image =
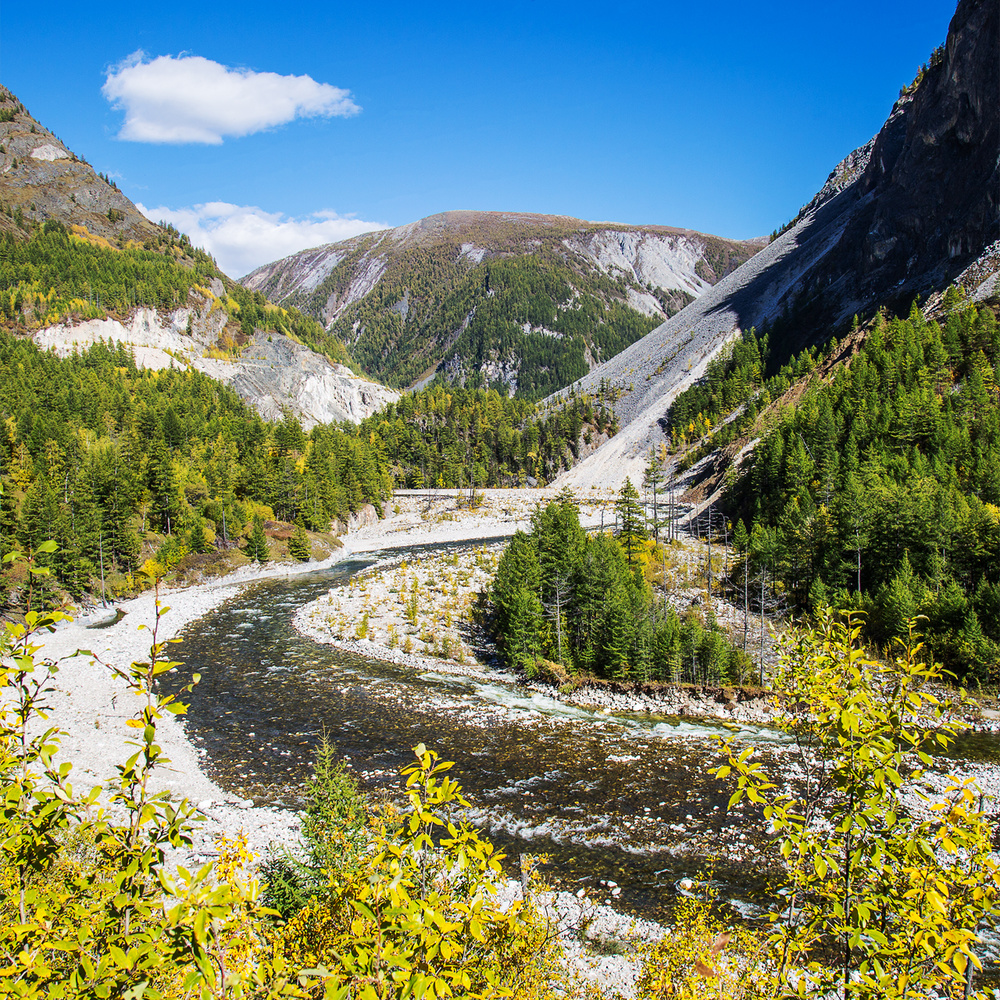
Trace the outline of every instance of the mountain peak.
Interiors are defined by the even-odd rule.
[[[316,318],[347,343],[368,372],[398,387],[408,386],[439,371],[458,381],[484,381],[523,395],[539,395],[565,384],[598,360],[610,356],[686,304],[755,253],[764,241],[734,241],[673,227],[591,222],[565,216],[515,212],[456,210],[436,214],[399,227],[308,250],[257,269],[241,280],[244,285]]]
[[[144,217],[111,179],[98,174],[87,162],[68,149],[63,142],[34,118],[8,89],[0,87],[0,202],[4,206],[0,216],[0,231],[25,231],[24,224],[54,220],[69,226],[83,226],[91,236],[119,245],[131,240],[142,242],[159,232],[159,228]]]

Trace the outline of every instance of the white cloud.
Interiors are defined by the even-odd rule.
[[[189,236],[193,243],[213,254],[223,272],[235,278],[242,276],[260,265],[279,259],[301,250],[341,240],[367,232],[388,228],[386,224],[366,221],[328,211],[320,211],[304,218],[288,218],[282,213],[270,213],[253,206],[239,206],[224,202],[213,202],[177,209],[162,207],[148,208],[141,204],[136,206],[150,221],[170,223]]]
[[[297,118],[319,116],[352,116],[361,110],[348,90],[317,82],[310,77],[229,68],[200,56],[161,56],[150,59],[140,50],[109,71],[102,92],[115,108],[125,111],[125,120],[118,138],[140,142],[221,144],[223,137],[243,136],[292,121]]]

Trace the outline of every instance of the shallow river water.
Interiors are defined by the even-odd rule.
[[[421,741],[457,766],[452,770],[473,805],[469,817],[510,855],[512,871],[521,852],[550,854],[545,876],[571,890],[584,887],[597,899],[607,895],[601,881],[618,883],[621,908],[652,917],[669,910],[685,879],[712,867],[721,895],[749,917],[764,890],[759,854],[745,814],[725,812],[729,791],[705,773],[719,759],[715,738],[725,734],[759,744],[766,757],[783,753],[781,734],[760,727],[739,731],[681,718],[616,715],[573,708],[510,683],[427,673],[346,653],[303,637],[291,625],[296,610],[375,560],[361,556],[324,572],[253,585],[196,624],[170,654],[202,677],[192,696],[185,728],[205,757],[208,772],[227,789],[257,802],[298,807],[317,743],[324,731],[367,788],[400,789],[399,770],[413,758],[411,748]]]

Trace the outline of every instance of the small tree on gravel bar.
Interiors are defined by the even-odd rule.
[[[801,631],[786,640],[775,688],[784,693],[789,710],[780,723],[795,741],[799,778],[788,788],[768,778],[752,749],[723,744],[727,760],[714,774],[737,779],[730,807],[744,799],[760,807],[776,835],[782,873],[777,889],[783,911],[772,914],[771,996],[826,996],[901,1000],[970,996],[980,930],[1000,916],[1000,884],[981,795],[971,779],[947,779],[936,796],[923,791],[932,783],[933,750],[945,749],[964,725],[954,713],[965,697],[945,701],[927,688],[938,676],[938,667],[926,664],[911,621],[909,638],[887,664],[869,660],[860,644],[858,616],[824,613],[814,629]]]

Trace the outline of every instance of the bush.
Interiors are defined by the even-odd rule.
[[[83,797],[75,796],[69,782],[71,764],[57,761],[57,732],[51,729],[31,738],[52,688],[56,664],[37,658],[39,636],[69,618],[60,611],[41,614],[29,608],[23,624],[5,623],[0,634],[0,774],[3,788],[0,835],[4,848],[0,863],[0,951],[3,959],[1,992],[21,997],[240,996],[261,988],[274,997],[298,991],[280,959],[274,962],[266,946],[269,926],[257,902],[258,886],[245,870],[251,859],[242,842],[222,842],[220,860],[193,873],[180,869],[175,877],[165,866],[165,851],[191,844],[195,811],[187,800],[175,805],[167,794],[149,792],[150,773],[168,763],[156,741],[157,722],[167,712],[183,711],[175,696],[156,694],[156,680],[177,665],[163,658],[165,647],[154,628],[149,661],[114,670],[131,692],[139,696],[139,708],[128,724],[136,732],[135,752],[117,768],[118,775],[107,791],[125,820],[115,821],[97,807],[100,788]],[[31,557],[12,551],[4,561],[24,563],[32,576],[48,572],[37,564],[37,554],[56,549],[47,542]]]
[[[759,807],[775,833],[782,873],[776,891],[784,912],[772,914],[770,985],[775,996],[798,995],[801,987],[818,996],[880,997],[910,1000],[963,994],[980,963],[975,953],[980,927],[994,924],[1000,913],[1000,870],[991,849],[991,831],[974,782],[951,779],[938,800],[920,792],[933,762],[933,750],[946,747],[964,725],[954,713],[962,701],[942,701],[926,687],[939,676],[936,667],[921,663],[923,650],[909,622],[909,638],[892,661],[877,664],[864,654],[858,615],[823,613],[814,629],[796,633],[786,640],[777,685],[793,708],[780,723],[794,738],[801,780],[789,791],[768,778],[750,748],[724,747],[728,759],[714,774],[737,779],[730,807],[744,799]],[[915,807],[904,798],[904,789],[922,801]]]
[[[547,921],[537,912],[530,897],[501,908],[495,898],[501,876],[500,862],[503,856],[466,824],[456,825],[443,816],[456,806],[467,806],[459,785],[445,774],[454,765],[441,761],[421,744],[413,749],[417,760],[405,770],[408,807],[395,821],[369,814],[373,835],[354,865],[327,869],[325,891],[288,921],[277,940],[276,952],[291,967],[323,968],[329,976],[326,991],[352,985],[351,996],[373,1000],[408,997],[512,997],[527,1000],[565,996]],[[318,985],[310,995],[321,996]]]

